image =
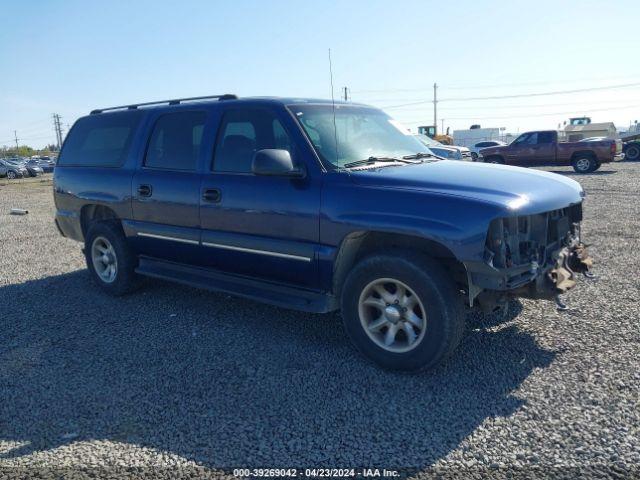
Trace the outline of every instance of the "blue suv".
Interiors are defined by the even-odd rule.
[[[433,367],[454,350],[463,332],[465,309],[495,310],[513,296],[551,299],[575,286],[574,272],[587,271],[591,262],[580,239],[583,191],[578,183],[559,175],[506,166],[444,160],[434,154],[401,125],[380,110],[365,105],[296,98],[238,98],[230,94],[136,104],[97,110],[75,122],[64,144],[54,174],[56,224],[63,236],[83,242],[87,265],[97,284],[111,294],[120,295],[133,290],[144,275],[237,295],[293,309],[316,312],[342,311],[346,333],[363,354],[386,368],[413,370]]]

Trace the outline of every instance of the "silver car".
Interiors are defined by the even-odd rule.
[[[435,154],[444,158],[455,160],[470,161],[471,159],[471,155],[469,149],[465,147],[450,145],[445,145],[423,134],[413,134],[417,139],[431,150]]]
[[[6,177],[10,179],[20,178],[29,176],[27,168],[23,165],[14,163],[6,159],[0,159],[0,177]]]

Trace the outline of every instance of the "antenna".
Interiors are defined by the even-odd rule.
[[[335,109],[334,90],[332,69],[331,50],[329,47],[328,54],[329,58],[330,80],[331,88],[332,110],[333,114],[334,136],[335,142],[336,162],[336,166],[339,166],[338,157],[339,159],[338,150],[338,142],[337,133],[336,118]]]

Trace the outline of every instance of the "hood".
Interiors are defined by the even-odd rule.
[[[497,146],[483,147],[478,149],[480,153],[481,153],[485,156],[488,154],[500,152],[502,150],[506,149],[510,146],[508,145],[495,145]]]
[[[503,165],[452,161],[445,160],[414,165],[386,167],[366,170],[350,171],[350,178],[358,185],[420,191],[433,194],[463,197],[500,206],[514,214],[532,214],[562,208],[582,201],[584,193],[580,184],[559,174]]]

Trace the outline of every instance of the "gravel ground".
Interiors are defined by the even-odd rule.
[[[141,292],[119,299],[110,298],[92,286],[78,244],[59,236],[52,222],[53,204],[50,184],[39,180],[0,186],[0,476],[58,475],[62,472],[90,476],[232,476],[235,467],[374,467],[398,470],[400,476],[534,476],[573,477],[578,475],[634,477],[640,475],[640,429],[639,279],[640,196],[638,192],[640,162],[610,165],[591,175],[578,176],[563,168],[557,170],[580,181],[588,193],[583,231],[596,263],[597,280],[583,280],[566,299],[572,310],[560,314],[551,302],[512,302],[507,318],[473,316],[461,346],[453,358],[435,371],[417,375],[383,372],[360,357],[345,338],[339,316],[300,313],[153,280]],[[8,215],[10,207],[28,208],[27,216]]]

